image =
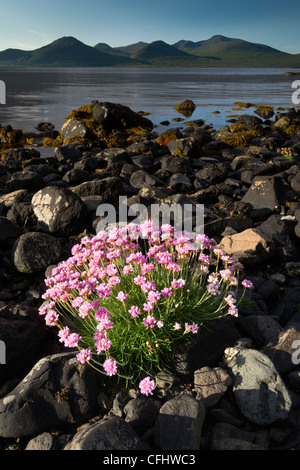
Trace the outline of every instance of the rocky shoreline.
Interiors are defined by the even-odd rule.
[[[26,135],[7,126],[0,129],[1,144],[0,177],[0,338],[5,344],[5,363],[0,364],[0,450],[145,450],[155,452],[165,451],[230,450],[300,450],[300,372],[298,351],[300,342],[300,111],[296,109],[274,113],[270,107],[257,109],[257,115],[239,114],[226,126],[217,130],[200,121],[187,120],[178,127],[157,133],[149,117],[121,105],[96,101],[72,112],[59,132],[49,122],[37,125],[38,134]],[[94,235],[100,218],[95,212],[101,203],[118,204],[118,196],[127,196],[127,204],[203,204],[205,208],[205,233],[214,239],[225,252],[244,265],[247,276],[254,284],[251,304],[239,310],[239,316],[220,319],[207,329],[202,329],[196,342],[175,358],[172,374],[159,374],[155,394],[146,398],[134,389],[125,391],[104,384],[89,366],[77,367],[75,352],[64,349],[51,329],[47,328],[38,313],[45,287],[44,280],[55,265],[69,257],[72,248],[83,236]],[[189,101],[179,111],[189,118],[194,110]]]

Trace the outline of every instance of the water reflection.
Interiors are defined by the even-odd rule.
[[[244,101],[256,104],[264,104],[276,107],[292,107],[291,99],[293,78],[284,76],[284,72],[294,70],[272,69],[170,69],[76,68],[53,68],[15,69],[1,68],[0,79],[6,83],[6,105],[0,105],[0,123],[4,125],[8,124],[31,132],[39,122],[50,121],[59,129],[70,111],[84,104],[88,104],[93,100],[117,102],[128,106],[137,111],[150,111],[150,119],[156,124],[164,120],[170,120],[180,116],[172,107],[185,99],[192,99],[197,106],[192,119],[204,118],[208,122],[219,127],[226,124],[227,117],[232,111],[232,106],[235,101]],[[221,112],[217,115],[211,114],[217,110]]]

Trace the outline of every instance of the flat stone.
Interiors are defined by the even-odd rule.
[[[215,406],[223,396],[226,392],[228,388],[232,383],[232,379],[226,371],[220,367],[212,368],[204,367],[200,369],[195,371],[194,376],[194,387],[193,391],[196,391],[196,400],[201,400],[206,407]]]
[[[150,450],[146,444],[142,442],[131,426],[118,416],[113,416],[104,418],[98,422],[79,431],[67,445],[64,449],[68,451],[73,450],[91,450],[114,451],[118,450],[125,451]]]

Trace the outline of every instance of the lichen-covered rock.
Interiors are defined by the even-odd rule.
[[[49,186],[37,192],[32,199],[32,204],[34,212],[37,218],[39,227],[44,231],[52,234],[65,235],[73,234],[79,231],[82,227],[86,217],[86,206],[78,196],[68,189],[55,187],[56,186]]]

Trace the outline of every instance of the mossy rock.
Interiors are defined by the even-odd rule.
[[[177,140],[183,138],[183,136],[180,130],[175,128],[176,129],[169,129],[163,132],[157,137],[156,142],[160,145],[168,145],[169,142]]]
[[[196,106],[192,100],[185,100],[174,107],[175,110],[180,113],[187,117],[190,117],[193,113],[196,108]]]
[[[241,131],[233,132],[232,135],[227,135],[220,140],[230,147],[246,147],[250,146],[254,139],[260,136],[260,135],[259,131],[255,130],[250,130],[246,131]]]
[[[271,106],[255,106],[255,108],[256,108],[254,112],[262,118],[264,119],[268,119],[272,117],[274,114],[274,108]]]
[[[248,102],[244,102],[236,101],[238,102],[234,102],[234,105],[238,106],[240,108],[246,108],[246,109],[251,107],[254,106],[250,103]]]

